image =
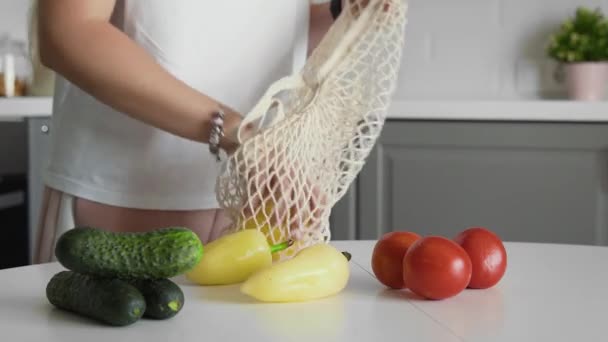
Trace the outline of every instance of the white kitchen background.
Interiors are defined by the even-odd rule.
[[[0,151],[2,156],[12,155],[9,157],[0,157],[0,174],[11,173],[21,173],[26,171],[27,163],[27,158],[25,146],[26,142],[25,126],[15,123],[2,123],[0,126]],[[23,40],[27,40],[27,17],[30,4],[30,0],[0,0],[0,35],[7,34],[16,39]]]
[[[520,100],[567,99],[564,85],[554,80],[555,63],[547,57],[545,50],[549,37],[565,19],[573,16],[577,7],[601,8],[608,14],[608,0],[409,0],[410,9],[403,60],[398,89],[395,98],[396,103],[403,102],[393,108],[394,116],[407,109],[408,115],[420,115],[413,101],[455,101],[472,102],[485,100],[504,101],[488,103],[509,115],[528,115],[547,103],[532,102],[513,107]],[[24,123],[1,123],[0,128],[0,174],[26,172],[28,168],[26,129]],[[0,34],[9,33],[12,38],[27,40],[27,20],[30,0],[0,0]],[[597,223],[581,208],[577,211],[586,219],[589,227],[599,232],[596,237],[585,237],[584,242],[608,242],[608,230],[603,230],[608,220],[601,216],[608,213],[603,207],[608,198],[595,199],[598,177],[592,172],[588,178],[588,187],[581,190],[579,198],[589,199],[589,204],[597,207]],[[561,160],[560,168],[566,166],[575,171],[599,169],[601,165],[593,164],[597,154],[583,156],[580,163]],[[570,102],[546,107],[567,118],[572,116]],[[396,130],[409,129],[407,124],[397,123],[386,132],[389,140],[404,133]],[[442,138],[452,131],[439,124],[428,136]],[[548,141],[563,147],[552,140],[553,126],[542,126],[548,139],[535,143],[542,145]],[[580,129],[591,130],[597,140],[607,135],[591,124]],[[591,108],[601,116],[604,110],[602,106],[576,107],[580,114]],[[367,173],[365,184],[373,184],[369,189],[381,188],[381,184],[376,186],[374,173]],[[567,180],[565,174],[556,174],[554,178],[559,185]],[[493,160],[501,149],[497,149],[482,159]],[[569,149],[578,147],[575,139],[564,143]],[[412,184],[395,181],[395,185],[408,189]],[[552,234],[539,230],[537,240]],[[441,107],[451,109],[455,102],[449,102]],[[566,136],[577,127],[565,128]],[[513,134],[505,132],[505,137],[515,139]],[[589,131],[577,132],[578,136],[584,136]],[[459,112],[468,111],[468,107],[460,107]],[[533,219],[538,218],[530,212],[526,212]],[[376,213],[368,215],[373,222]],[[480,126],[471,126],[472,133]],[[425,109],[435,111],[434,105]],[[397,141],[404,146],[409,142]],[[520,225],[523,231],[529,226]],[[543,165],[542,174],[547,173]],[[519,134],[527,132],[523,128]]]
[[[546,57],[544,50],[549,34],[567,17],[572,15],[577,6],[600,7],[608,10],[608,0],[410,0],[410,11],[400,88],[397,97],[401,99],[429,98],[433,99],[466,98],[470,99],[526,97],[562,95],[562,87],[552,80],[553,65]],[[26,18],[30,0],[0,0],[0,32],[7,32],[19,39],[27,39]]]
[[[514,99],[544,97],[550,98],[565,96],[563,86],[553,80],[554,63],[547,58],[544,50],[549,34],[567,17],[572,15],[577,6],[608,8],[608,0],[458,0],[411,0],[406,46],[397,99],[401,100],[422,99]],[[26,19],[30,0],[0,0],[0,32],[7,32],[17,39],[27,39]],[[24,169],[23,160],[12,160],[10,164],[0,160],[0,172],[15,168]],[[19,138],[1,128],[0,140]]]
[[[548,36],[564,19],[572,14],[577,6],[608,8],[608,0],[458,0],[411,0],[406,46],[397,100],[438,99],[514,99],[543,97],[550,98],[565,96],[562,84],[553,80],[554,63],[547,58],[544,51]],[[30,0],[0,0],[0,32],[7,32],[16,39],[27,39],[26,19]],[[21,141],[21,134],[10,127],[0,128],[0,144],[5,150],[8,141]],[[0,160],[0,172],[25,170],[25,158],[19,157],[10,161]]]

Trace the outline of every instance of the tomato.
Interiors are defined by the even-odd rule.
[[[418,234],[411,232],[396,231],[385,234],[379,239],[374,248],[372,256],[372,270],[379,281],[386,286],[395,289],[400,289],[404,288],[403,279],[403,269],[402,265],[404,256],[409,247],[416,241],[422,237]]]
[[[455,242],[462,246],[469,256],[472,263],[472,276],[468,288],[485,289],[496,285],[504,275],[507,265],[507,256],[505,248],[500,238],[493,232],[483,227],[473,227],[460,232],[454,239]]]
[[[464,249],[453,241],[442,236],[429,236],[418,240],[408,250],[403,261],[404,285],[417,295],[430,299],[437,300],[448,298],[457,295],[466,288],[470,280],[472,272],[471,260]]]

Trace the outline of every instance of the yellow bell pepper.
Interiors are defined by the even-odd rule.
[[[224,236],[207,244],[205,248],[205,253],[198,264],[184,275],[189,280],[200,285],[226,285],[244,282],[253,273],[272,264],[272,254],[288,247],[290,243],[283,243],[272,246],[269,245],[264,234],[256,230],[244,230]]]
[[[276,263],[270,267],[262,269],[255,273],[242,284],[240,288],[241,292],[260,301],[269,302],[292,302],[312,300],[337,294],[344,289],[350,276],[350,268],[348,263],[350,255],[339,251],[329,244],[321,243],[306,248],[302,250],[292,258],[282,262]]]
[[[268,221],[267,217],[271,215],[273,209],[273,205],[270,200],[264,204],[263,209],[258,211],[257,215],[255,217],[251,217],[243,221],[242,225],[243,229],[248,230],[259,230],[266,237],[268,244],[272,245],[277,242],[282,240],[286,240],[287,238],[283,238],[283,235],[288,235],[286,230],[271,226]],[[273,253],[272,256],[273,261],[277,261],[279,258],[279,253]]]
[[[269,244],[273,244],[282,241],[289,240],[289,230],[284,226],[271,226],[268,218],[273,215],[274,205],[273,199],[269,199],[263,203],[261,209],[257,211],[257,214],[243,221],[242,226],[243,229],[253,229],[258,230],[265,235]],[[273,262],[280,261],[281,257],[292,258],[301,248],[301,242],[297,241],[292,244],[292,245],[285,249],[272,254]]]

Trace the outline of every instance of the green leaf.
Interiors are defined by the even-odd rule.
[[[549,39],[549,43],[546,49],[548,56],[557,60],[565,62],[586,61],[608,61],[608,21],[604,16],[600,9],[596,9],[592,10],[584,7],[578,7],[572,18],[567,18],[559,27],[557,31],[550,35]]]

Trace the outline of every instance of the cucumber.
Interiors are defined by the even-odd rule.
[[[124,326],[132,324],[139,320],[146,310],[146,303],[144,298],[137,288],[125,281],[117,279],[100,278],[69,271],[61,271],[53,276],[46,287],[46,295],[49,302],[58,308],[114,326]]]
[[[77,227],[64,233],[59,239],[55,248],[55,254],[59,262],[67,269],[80,273],[108,278],[131,279],[158,279],[169,278],[182,274],[194,267],[201,259],[203,252],[203,246],[197,235],[187,228],[173,227],[160,229],[152,232],[132,233],[117,233],[89,227]]]
[[[180,287],[169,279],[147,280],[140,279],[130,281],[129,283],[136,287],[144,297],[146,304],[146,310],[143,317],[154,319],[167,319],[176,315],[184,306],[184,295]]]

